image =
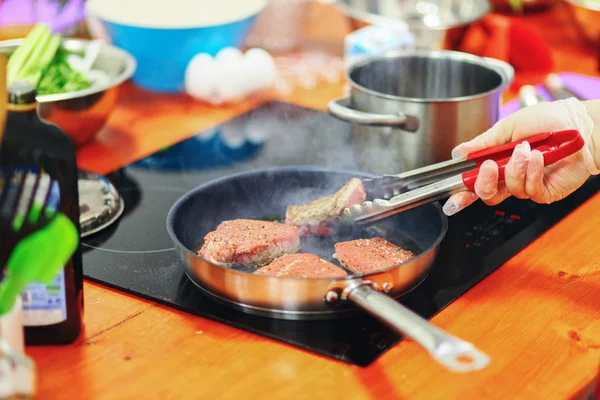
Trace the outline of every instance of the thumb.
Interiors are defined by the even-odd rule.
[[[452,158],[457,158],[464,157],[471,153],[488,148],[505,144],[511,141],[513,136],[515,125],[515,119],[514,114],[498,121],[490,128],[486,131],[472,139],[457,146],[452,151]]]
[[[477,143],[473,138],[473,140],[460,144],[453,149],[451,155],[453,159],[464,157],[471,153],[484,149],[480,143]]]
[[[487,131],[480,135],[472,139],[457,146],[453,149],[451,154],[453,159],[464,157],[471,153],[482,150],[495,145],[496,140],[493,140],[493,135],[497,135],[502,134],[501,127],[495,126]]]

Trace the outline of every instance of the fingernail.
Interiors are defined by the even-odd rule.
[[[482,169],[486,169],[490,171],[495,170],[495,166],[496,164],[494,160],[488,160],[485,160],[481,165],[480,171]]]
[[[462,157],[465,155],[461,150],[463,146],[461,145],[459,145],[459,146],[453,149],[451,155],[452,158],[454,159]]]
[[[527,166],[531,158],[531,148],[528,142],[523,142],[515,147],[513,154],[514,172],[518,174],[521,179],[526,177],[527,170]]]
[[[524,142],[522,143],[517,145],[515,148],[513,155],[515,159],[515,163],[522,164],[526,162],[530,159],[531,148],[528,142]]]
[[[497,189],[497,182],[493,179],[493,175],[496,170],[496,163],[492,160],[486,160],[481,165],[479,174],[478,179],[478,183],[475,188],[476,194],[483,200],[487,200],[491,198],[496,195]]]
[[[455,203],[451,202],[447,202],[443,207],[443,211],[446,215],[450,216],[454,214],[458,211],[458,207]]]
[[[472,141],[468,141],[461,144],[457,146],[452,150],[451,154],[452,158],[460,158],[465,156],[469,154],[470,150],[469,149],[470,144],[471,145]]]

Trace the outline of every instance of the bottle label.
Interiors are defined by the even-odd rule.
[[[64,271],[61,271],[53,282],[49,284],[44,284],[34,283],[26,286],[22,295],[23,311],[23,322],[24,326],[43,326],[61,323],[67,319],[66,301]]]

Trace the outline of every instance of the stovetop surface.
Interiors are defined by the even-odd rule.
[[[177,199],[189,190],[203,183],[222,176],[253,169],[287,165],[313,165],[358,170],[354,160],[348,125],[331,117],[325,113],[273,101],[249,113],[201,133],[114,172],[108,176],[120,192],[125,202],[125,212],[116,224],[99,233],[85,239],[82,244],[85,276],[89,279],[197,315],[215,320],[330,357],[361,366],[368,365],[401,339],[368,315],[362,314],[346,319],[322,321],[287,321],[250,315],[221,304],[197,289],[186,276],[166,230],[165,219],[170,208]],[[509,199],[497,207],[488,207],[478,202],[450,219],[449,230],[441,245],[439,256],[426,280],[416,289],[401,299],[401,303],[426,318],[430,318],[495,270],[549,228],[598,191],[600,180],[595,177],[569,198],[551,205],[538,205],[528,201]]]

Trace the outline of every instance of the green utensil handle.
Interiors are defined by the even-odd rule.
[[[35,282],[44,283],[50,283],[64,266],[77,248],[79,237],[76,227],[64,214],[57,213],[51,222],[44,228],[32,234],[20,241],[9,258],[7,265],[7,271],[4,279],[0,285],[0,315],[4,315],[11,310],[17,298],[28,284]]]

